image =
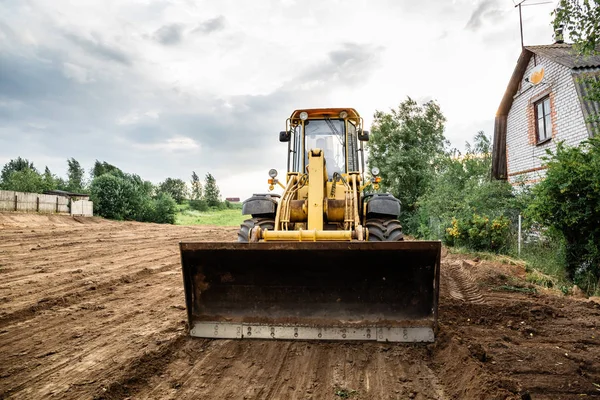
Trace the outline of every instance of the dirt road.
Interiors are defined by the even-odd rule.
[[[188,338],[185,331],[185,312],[177,243],[181,240],[235,240],[236,228],[170,226],[22,214],[0,214],[0,398],[38,399],[55,398],[82,399],[88,398],[279,399],[573,399],[600,397],[600,304],[551,294],[498,291],[502,287],[518,287],[525,274],[522,267],[467,260],[457,256],[445,256],[442,267],[442,292],[440,310],[440,333],[436,343],[428,345],[262,341],[201,340]]]

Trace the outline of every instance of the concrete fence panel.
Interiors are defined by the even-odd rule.
[[[69,204],[70,200],[68,198],[61,196],[55,196],[57,199],[57,207],[58,213],[69,213],[70,211]]]
[[[58,212],[58,196],[50,195],[45,195],[41,194],[38,195],[39,203],[38,211],[46,213],[54,213]]]
[[[25,212],[30,211],[37,212],[37,208],[38,195],[34,193],[25,193],[17,192],[17,211],[23,211]]]
[[[32,212],[68,214],[83,216],[93,216],[93,203],[88,200],[80,200],[72,201],[67,197],[63,196],[7,191],[0,190],[0,211],[9,211]]]
[[[16,210],[16,206],[15,193],[17,192],[11,191],[1,191],[0,189],[0,211],[14,211]]]
[[[77,201],[71,201],[71,215],[76,216],[93,216],[93,202],[86,200],[79,200]]]

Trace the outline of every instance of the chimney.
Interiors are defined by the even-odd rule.
[[[560,44],[564,43],[564,38],[563,33],[564,25],[562,24],[557,28],[556,28],[554,37],[555,39],[555,44]]]

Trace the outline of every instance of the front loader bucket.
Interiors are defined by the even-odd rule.
[[[372,340],[396,342],[432,342],[437,326],[441,243],[422,241],[388,242],[273,242],[241,243],[201,242],[180,244],[186,302],[191,336],[210,338],[230,338],[352,340]]]

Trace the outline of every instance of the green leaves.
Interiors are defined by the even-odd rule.
[[[115,174],[113,170],[94,178],[90,186],[91,199],[94,203],[94,213],[109,219],[124,220],[134,220],[142,222],[171,223],[175,223],[176,201],[166,192],[159,193],[156,199],[152,198],[153,187],[151,183],[143,180],[135,174]]]
[[[444,129],[445,119],[437,103],[433,101],[420,105],[409,97],[396,108],[387,112],[377,111],[374,116],[369,145],[369,168],[376,166],[381,170],[382,188],[392,193],[401,201],[403,209],[402,219],[406,230],[410,232],[411,228],[406,223],[416,208],[417,199],[427,191],[434,179],[436,162],[443,156],[446,142],[444,135]]]
[[[216,179],[209,173],[207,173],[205,178],[204,191],[204,199],[210,207],[215,207],[219,206],[221,202],[221,198],[220,191],[216,183]]]
[[[597,279],[600,275],[600,137],[594,137],[583,143],[578,147],[568,147],[559,142],[555,153],[551,153],[546,162],[548,168],[545,179],[533,189],[533,200],[528,211],[536,220],[563,236],[567,244],[567,270],[569,277],[575,279],[588,273],[593,273]]]
[[[192,172],[191,189],[192,187],[191,194],[191,200],[195,200],[198,201],[202,198],[203,194],[202,185],[198,176],[195,171]]]
[[[562,24],[566,29],[570,38],[575,44],[577,49],[583,54],[591,54],[595,52],[600,43],[600,1],[596,0],[560,0],[557,8],[552,13],[554,30],[558,29]]]
[[[167,178],[166,180],[158,185],[157,191],[160,195],[160,193],[164,193],[170,195],[178,204],[182,204],[188,196],[188,190],[185,182],[181,179]]]
[[[72,192],[81,193],[85,191],[85,187],[84,176],[85,172],[78,161],[72,158],[66,160],[68,165],[67,177],[68,177],[66,190]]]
[[[11,190],[21,192],[40,193],[46,190],[46,186],[41,175],[35,169],[26,168],[16,171],[10,171],[3,180],[0,188],[6,190]]]

